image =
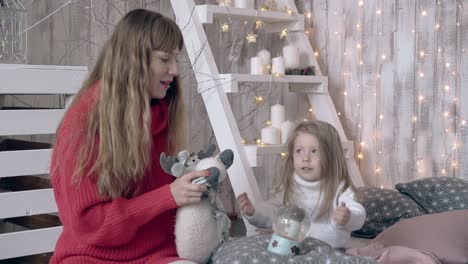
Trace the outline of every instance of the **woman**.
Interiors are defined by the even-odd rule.
[[[162,171],[159,162],[160,152],[174,154],[184,143],[184,111],[180,86],[177,79],[178,71],[177,58],[183,46],[182,34],[174,22],[158,13],[138,8],[126,14],[117,25],[111,37],[102,50],[96,65],[66,113],[59,127],[52,157],[51,177],[63,230],[50,263],[170,263],[178,260],[174,239],[175,212],[177,207],[197,202],[207,187],[190,183],[191,179],[208,175],[208,171],[196,171],[175,179]]]

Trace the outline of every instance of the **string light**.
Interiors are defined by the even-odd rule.
[[[229,32],[230,30],[230,25],[226,23],[222,23],[224,24],[221,24],[221,31],[225,33],[225,32]]]
[[[286,37],[287,37],[288,33],[288,29],[286,28],[285,28],[281,30],[280,34],[280,38],[282,39]]]
[[[253,33],[248,33],[246,37],[246,38],[249,44],[250,43],[256,43],[257,37],[257,35]]]
[[[263,27],[263,23],[261,19],[257,19],[255,22],[255,29],[258,30],[262,28]]]
[[[363,7],[364,3],[362,0],[358,2],[358,6],[361,7]]]
[[[257,104],[261,104],[263,101],[264,100],[262,96],[255,96],[255,101]]]

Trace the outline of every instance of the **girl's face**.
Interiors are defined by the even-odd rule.
[[[150,74],[150,97],[160,99],[165,97],[166,93],[170,86],[170,83],[173,81],[174,77],[178,75],[178,64],[177,57],[180,52],[177,48],[171,53],[160,51],[153,51],[151,55]]]
[[[305,181],[311,182],[319,180],[321,176],[321,156],[319,148],[319,142],[315,136],[304,132],[299,132],[294,142],[293,155],[293,163],[295,172]]]

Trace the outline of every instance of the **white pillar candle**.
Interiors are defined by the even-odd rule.
[[[272,74],[279,76],[284,76],[285,74],[285,66],[283,57],[279,56],[281,57],[276,57],[272,59]]]
[[[287,143],[288,139],[290,135],[294,129],[295,127],[293,122],[289,121],[286,121],[282,123],[281,128],[281,144],[283,144]]]
[[[298,68],[300,67],[300,63],[299,52],[298,48],[292,45],[288,45],[284,47],[283,48],[283,55],[286,69],[293,69]]]
[[[272,126],[268,126],[262,129],[261,130],[261,141],[266,144],[280,144],[280,130]]]
[[[251,74],[259,75],[263,74],[263,62],[262,58],[258,57],[252,57],[251,60],[250,66],[250,70]]]
[[[254,0],[235,0],[235,7],[240,8],[254,9]]]
[[[281,130],[281,126],[282,124],[285,120],[285,107],[282,105],[278,104],[271,106],[271,124],[272,126],[277,128],[277,129]]]
[[[269,51],[265,49],[261,49],[257,54],[257,57],[259,57],[262,59],[263,63],[263,73],[265,74],[269,74],[269,68],[271,56]]]

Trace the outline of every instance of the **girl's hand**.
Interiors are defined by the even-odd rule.
[[[209,176],[211,174],[207,169],[202,171],[193,171],[182,176],[177,178],[175,181],[170,184],[170,189],[176,203],[179,207],[181,206],[199,202],[203,193],[203,192],[207,191],[207,186],[203,185],[196,184],[192,184],[191,181],[196,178]]]
[[[239,207],[243,214],[244,214],[250,217],[251,216],[253,216],[255,212],[255,208],[249,199],[247,193],[244,192],[237,197],[237,202],[238,200]]]
[[[345,202],[341,202],[339,207],[336,208],[333,213],[333,218],[335,222],[339,225],[343,226],[347,224],[350,218],[351,214],[351,213],[348,207],[347,209]]]

